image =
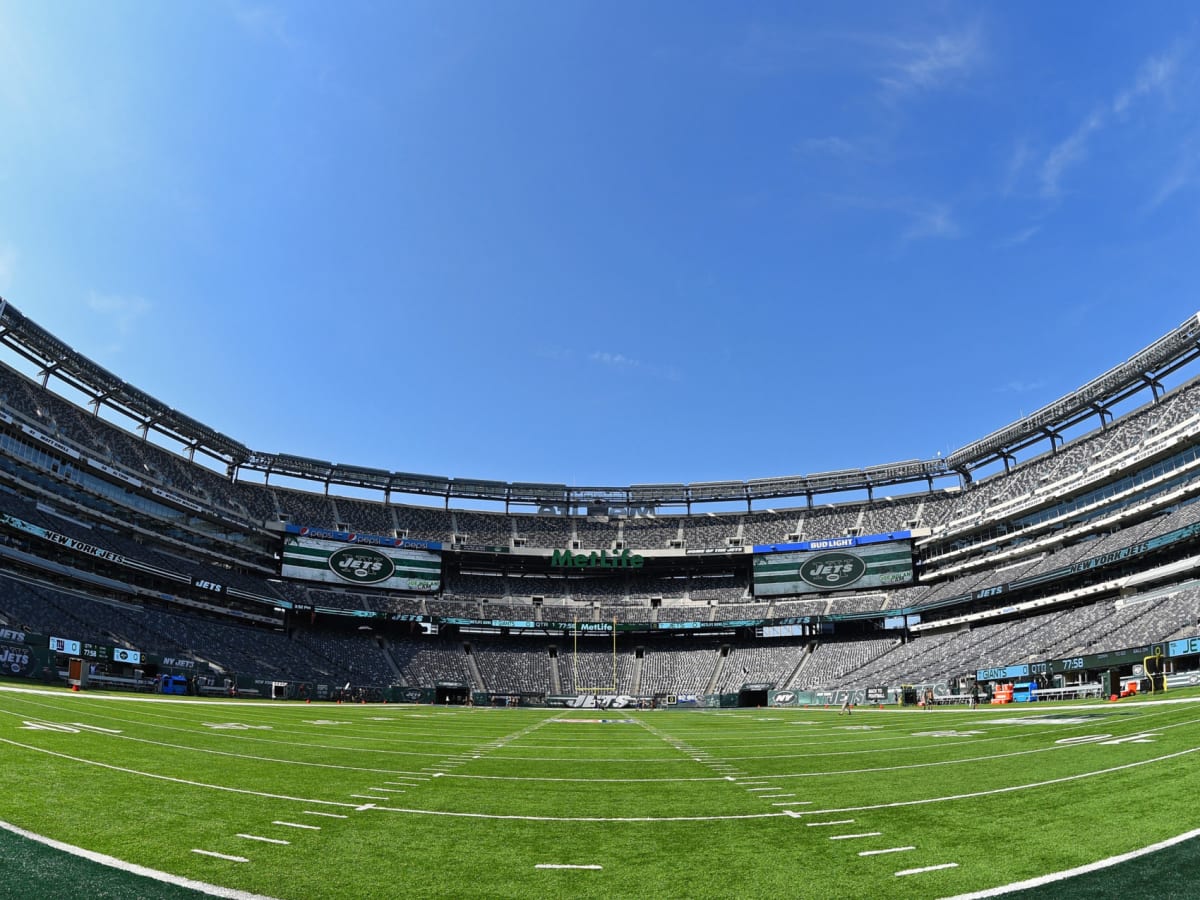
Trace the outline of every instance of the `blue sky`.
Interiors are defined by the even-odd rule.
[[[0,295],[87,355],[164,401],[257,449],[427,474],[594,485],[739,479],[823,471],[945,453],[1055,399],[1140,349],[1200,309],[1200,20],[1190,4],[974,4],[480,3],[0,3]]]

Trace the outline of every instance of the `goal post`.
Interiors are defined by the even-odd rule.
[[[580,683],[578,642],[580,633],[577,614],[573,619],[573,646],[572,657],[575,689],[578,694],[618,694],[617,638],[617,620],[615,616],[612,620],[612,637],[610,661],[611,665],[611,685],[597,686],[588,686]]]

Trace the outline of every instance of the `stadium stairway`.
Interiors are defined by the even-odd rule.
[[[407,683],[391,652],[390,644],[386,638],[380,638],[380,645],[387,664],[394,674],[396,679],[397,683],[403,686],[407,686]]]
[[[469,650],[465,649],[470,645],[464,645],[464,651],[469,669],[474,683],[473,687],[476,690],[483,691],[488,690],[476,661],[473,649]]]
[[[815,646],[815,642],[810,642],[805,644],[801,652],[800,659],[787,678],[781,683],[780,687],[790,687],[796,683],[800,673],[810,659]]]
[[[722,653],[718,653],[714,670],[705,689],[705,693],[711,694],[715,692],[717,686],[720,682],[721,677],[726,660],[726,656]]]

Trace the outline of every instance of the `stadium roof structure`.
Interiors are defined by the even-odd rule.
[[[998,460],[1008,466],[1016,451],[1048,439],[1056,449],[1063,431],[1095,415],[1107,423],[1114,405],[1148,387],[1158,399],[1162,378],[1200,357],[1200,313],[1194,314],[1165,336],[1082,387],[1023,418],[939,459],[905,461],[805,475],[683,484],[637,484],[621,487],[591,487],[487,480],[407,473],[331,462],[288,454],[259,452],[167,406],[74,350],[0,297],[0,342],[38,367],[44,387],[53,375],[88,397],[95,413],[104,405],[135,421],[144,438],[151,429],[180,443],[192,458],[197,451],[226,464],[231,478],[241,469],[323,483],[327,492],[331,484],[405,494],[503,502],[507,504],[649,506],[738,501],[802,497],[865,490],[871,497],[875,488],[923,481],[932,489],[934,479],[956,476],[970,482],[974,470]]]

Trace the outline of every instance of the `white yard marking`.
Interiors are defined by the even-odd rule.
[[[25,720],[21,728],[25,730],[39,730],[56,731],[65,733],[78,734],[79,730],[69,726],[46,722],[38,722]]]
[[[934,865],[899,871],[894,873],[896,877],[900,877],[932,871],[941,870],[958,867],[958,863],[951,862],[942,864]]]
[[[234,862],[245,863],[250,862],[247,858],[239,856],[230,855],[206,850],[193,848],[191,852],[206,856]]]
[[[321,830],[320,826],[289,822],[278,820],[274,820],[272,824],[285,827],[290,827],[299,829],[314,830]]]
[[[302,813],[306,815],[342,819],[349,819],[347,815],[323,812],[306,810]]]
[[[406,790],[402,789],[389,788],[377,787],[372,787],[371,790],[384,793],[406,793]]]
[[[278,845],[289,845],[290,841],[243,833],[238,833],[237,837],[250,840]]]
[[[111,734],[122,734],[121,730],[105,728],[76,722],[71,724],[78,728],[85,729],[85,730]]]
[[[263,725],[257,726],[240,723],[201,723],[206,727],[221,730],[271,730],[272,726]]]
[[[556,869],[560,870],[564,869],[571,870],[602,870],[603,867],[599,865],[582,865],[560,864],[536,864],[534,869]]]
[[[377,808],[374,803],[368,803],[355,807],[355,811],[365,811]],[[384,798],[377,798],[380,799],[386,799]]]
[[[780,794],[764,794],[762,799],[779,799],[787,797],[793,797],[796,795],[793,793],[784,793]]]
[[[807,823],[807,827],[823,827],[846,824],[852,824],[856,820],[851,819],[847,820],[840,820],[821,822],[813,822]]]
[[[24,749],[112,771],[174,783],[232,793],[266,798],[340,807],[352,807],[353,804],[309,798],[303,798],[201,782],[167,776],[114,765],[28,745],[6,739],[0,737],[0,742]]]
[[[947,900],[981,900],[1048,884],[1106,868],[1200,837],[1200,829],[1196,829],[1151,845],[1071,869],[1045,875],[1020,882],[956,896]]]
[[[916,850],[915,846],[907,846],[903,847],[891,848],[886,849],[861,851],[857,854],[860,856],[869,856],[886,854]]]
[[[881,836],[882,832],[870,832],[866,833],[845,835],[830,836],[828,840],[840,840],[857,839],[876,836]]]

